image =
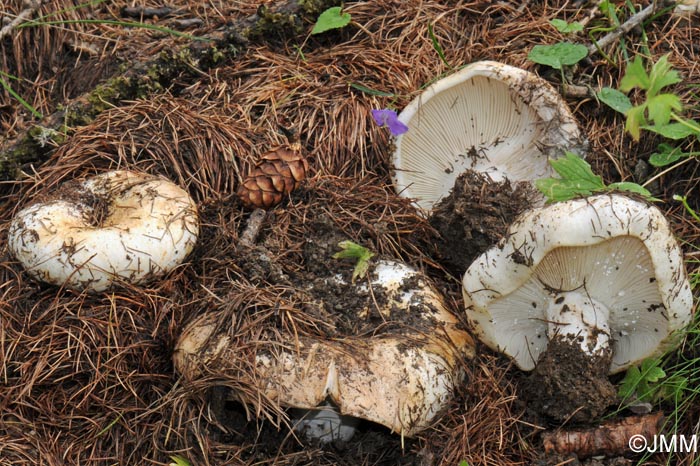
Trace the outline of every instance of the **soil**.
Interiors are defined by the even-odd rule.
[[[247,278],[256,282],[262,278],[274,285],[287,285],[291,294],[298,295],[291,299],[301,301],[303,313],[324,324],[319,327],[319,336],[325,338],[339,338],[413,333],[430,332],[429,322],[424,316],[426,309],[419,301],[403,310],[390,303],[401,295],[426,286],[425,280],[416,275],[408,276],[402,280],[396,290],[390,291],[379,283],[375,283],[378,278],[373,268],[383,258],[374,254],[371,259],[367,275],[352,280],[356,259],[342,259],[334,257],[341,249],[338,244],[349,239],[328,214],[321,209],[311,206],[307,212],[305,228],[314,233],[306,237],[301,248],[299,267],[284,272],[285,262],[274,259],[275,255],[267,248],[264,237],[259,244],[239,248],[239,263]],[[390,258],[384,258],[392,262],[396,262]]]
[[[441,262],[456,276],[461,276],[478,255],[497,243],[506,233],[508,227],[519,214],[530,207],[537,198],[534,188],[528,183],[518,183],[512,184],[507,180],[500,182],[493,182],[486,174],[468,170],[457,177],[450,194],[438,202],[431,213],[430,222],[440,235],[436,245]]]
[[[557,422],[592,423],[608,412],[608,408],[618,402],[615,388],[609,380],[608,376],[611,360],[611,354],[592,357],[582,351],[580,345],[563,336],[556,336],[548,342],[547,348],[540,356],[533,372],[524,381],[521,388],[523,397],[528,403],[528,408],[537,416]]]

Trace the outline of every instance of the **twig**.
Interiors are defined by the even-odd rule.
[[[640,24],[652,15],[656,9],[656,1],[653,1],[652,3],[639,12],[629,18],[617,28],[609,33],[600,40],[595,42],[588,47],[589,56],[594,54],[611,44]]]
[[[26,20],[30,19],[36,11],[41,7],[42,1],[40,0],[29,0],[27,7],[16,16],[15,19],[0,29],[0,40],[9,35],[15,27],[22,23]]]
[[[262,209],[255,209],[249,217],[245,228],[240,237],[240,243],[247,246],[251,246],[254,245],[262,225],[266,217],[267,212]]]
[[[175,10],[174,8],[168,7],[151,8],[145,7],[124,7],[121,11],[122,17],[137,18],[137,19],[142,18],[151,19],[155,17],[160,18],[164,18],[172,14]]]

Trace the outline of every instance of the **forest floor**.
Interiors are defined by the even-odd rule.
[[[607,457],[546,456],[541,434],[561,426],[531,414],[519,388],[526,377],[505,358],[477,343],[477,356],[461,362],[467,376],[433,426],[408,439],[365,421],[347,444],[311,445],[289,433],[282,406],[261,395],[254,376],[212,378],[196,387],[188,386],[173,368],[172,353],[183,328],[200,314],[214,310],[239,327],[241,371],[254,370],[244,363],[255,357],[253,340],[274,327],[278,339],[318,331],[319,322],[299,311],[300,302],[289,299],[282,277],[301,276],[320,263],[333,270],[329,247],[341,238],[362,244],[382,258],[398,259],[424,271],[444,294],[447,307],[464,322],[460,267],[444,261],[438,232],[392,186],[392,135],[372,120],[371,109],[403,109],[427,85],[476,60],[494,60],[535,72],[561,93],[589,141],[588,164],[607,183],[625,181],[644,185],[658,201],[683,249],[696,303],[700,292],[700,222],[692,214],[700,211],[700,158],[690,154],[658,168],[648,161],[666,143],[687,154],[700,150],[696,136],[673,141],[643,129],[638,141],[625,131],[625,118],[595,97],[603,87],[618,88],[628,66],[639,55],[650,65],[665,55],[682,79],[664,90],[680,97],[683,118],[700,121],[700,16],[681,18],[664,8],[562,72],[527,59],[533,46],[571,42],[591,46],[651,2],[645,1],[454,1],[408,0],[346,1],[342,10],[352,16],[349,25],[317,35],[309,34],[320,12],[339,2],[318,0],[268,2],[171,0],[165,6],[154,0],[38,1],[8,0],[0,10],[0,174],[0,465],[169,465],[177,455],[195,465],[375,465],[700,464],[699,452],[638,457],[627,451]],[[7,231],[15,212],[64,183],[117,167],[165,176],[186,189],[197,203],[202,223],[198,245],[181,267],[146,286],[124,286],[101,293],[80,292],[35,282],[8,251]],[[251,215],[235,195],[241,181],[265,152],[286,143],[289,130],[296,134],[310,166],[306,181],[265,216],[255,247],[239,241]],[[671,421],[666,428],[683,435],[700,434],[700,377],[690,378],[682,396],[694,403],[655,401],[651,408]],[[687,345],[664,358],[664,368],[691,360],[693,372],[700,373],[698,348]],[[582,32],[563,33],[551,21],[583,24]],[[490,191],[490,203],[503,207],[510,196]],[[490,235],[494,242],[505,233],[505,221]],[[265,248],[265,261],[251,253],[250,247]],[[636,104],[644,97],[636,90],[629,95]],[[236,391],[246,405],[230,401]],[[608,417],[628,416],[622,408]]]

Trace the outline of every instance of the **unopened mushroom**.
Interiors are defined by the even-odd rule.
[[[546,81],[527,71],[497,62],[483,61],[474,63],[430,86],[410,103],[399,115],[399,120],[408,126],[408,131],[397,138],[393,159],[395,188],[402,196],[413,199],[420,208],[428,213],[437,201],[448,195],[457,177],[467,169],[485,173],[495,182],[507,178],[512,182],[529,181],[554,175],[548,160],[562,156],[567,149],[585,157],[587,143],[574,118],[561,97]]]
[[[196,205],[185,191],[170,181],[156,176],[128,171],[111,171],[65,187],[61,190],[56,198],[38,202],[23,209],[15,216],[9,228],[8,243],[10,250],[32,276],[41,281],[77,289],[103,291],[116,282],[139,284],[170,271],[182,262],[196,243],[199,226]]]
[[[467,314],[479,337],[486,345],[511,357],[519,368],[528,371],[533,370],[554,341],[565,343],[575,350],[604,364],[603,374],[620,372],[646,358],[659,355],[676,341],[673,334],[690,321],[692,298],[680,249],[663,214],[655,206],[620,195],[600,195],[589,198],[558,203],[526,212],[513,223],[504,239],[477,259],[468,269],[462,282]]]
[[[402,263],[383,260],[370,267],[370,283],[345,283],[340,275],[325,279],[347,286],[347,292],[363,296],[365,304],[359,308],[342,310],[353,315],[358,322],[370,318],[370,313],[380,320],[373,335],[351,335],[335,338],[324,338],[300,335],[288,337],[289,341],[270,341],[258,349],[255,358],[256,374],[249,374],[250,379],[266,397],[286,407],[307,410],[322,409],[327,401],[334,405],[340,418],[354,417],[379,423],[404,436],[411,436],[426,428],[451,399],[453,387],[461,381],[460,359],[473,354],[473,342],[468,334],[460,328],[456,319],[446,308],[440,295],[423,274]],[[236,350],[226,329],[219,329],[215,314],[207,312],[185,328],[176,346],[174,357],[175,368],[190,382],[206,374],[233,372]],[[326,419],[327,424],[343,436],[350,432],[351,424]],[[335,309],[333,303],[314,303],[319,306]],[[318,440],[335,438],[333,434],[321,435]]]

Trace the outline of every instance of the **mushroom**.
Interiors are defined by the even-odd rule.
[[[315,302],[311,304],[335,312],[349,312],[357,322],[373,318],[380,319],[372,335],[354,335],[332,338],[309,335],[288,336],[295,342],[269,340],[256,351],[254,373],[246,376],[266,398],[274,400],[284,407],[307,410],[331,409],[324,403],[329,402],[334,405],[338,417],[334,420],[324,415],[321,421],[332,433],[308,423],[297,423],[298,427],[322,432],[314,436],[321,441],[328,441],[341,436],[346,439],[352,427],[349,417],[364,419],[383,425],[404,436],[412,436],[426,428],[451,399],[453,387],[461,381],[463,374],[460,361],[465,357],[473,355],[473,340],[459,325],[455,316],[448,311],[441,296],[422,273],[400,262],[382,260],[370,267],[368,283],[349,283],[340,275],[324,278],[350,293],[361,295],[365,304],[359,308],[339,311],[333,302]],[[187,325],[177,343],[173,357],[175,367],[186,381],[193,382],[207,374],[235,374],[240,382],[241,376],[235,363],[237,350],[228,329],[220,329],[216,313],[206,313]],[[319,418],[310,413],[311,421]]]
[[[505,238],[478,258],[469,268],[463,278],[463,290],[467,315],[480,340],[493,349],[511,357],[521,370],[532,371],[555,341],[569,346],[589,359],[593,358],[603,365],[603,374],[620,372],[646,358],[657,356],[676,342],[674,332],[684,327],[690,320],[692,299],[680,249],[663,214],[654,206],[613,193],[559,203],[527,211],[512,224]]]
[[[11,252],[34,278],[48,283],[98,292],[106,289],[118,281],[139,284],[170,271],[184,260],[196,243],[199,226],[196,205],[185,191],[170,181],[156,176],[128,171],[111,171],[66,186],[50,199],[37,202],[25,208],[15,215],[9,229],[8,244]]]
[[[408,126],[408,131],[397,138],[393,155],[394,179],[395,188],[402,196],[413,199],[418,206],[428,213],[436,202],[449,194],[457,177],[468,169],[486,173],[494,181],[502,181],[505,177],[512,182],[529,181],[554,175],[548,160],[562,155],[568,150],[585,156],[587,144],[574,118],[561,97],[550,84],[533,74],[515,67],[491,61],[480,61],[472,64],[430,86],[407,106],[399,116],[399,121]]]
[[[674,16],[689,18],[691,16],[700,12],[700,0],[681,0],[676,2],[676,5],[673,11]]]
[[[555,334],[575,336],[582,350],[592,353],[614,350],[610,373],[619,372],[644,359],[658,354],[668,347],[672,333],[689,323],[692,300],[681,251],[663,214],[654,206],[620,195],[600,195],[589,198],[558,203],[526,212],[513,223],[506,237],[495,247],[487,251],[470,266],[463,279],[463,289],[468,317],[475,326],[481,339],[489,346],[511,356],[520,369],[532,370],[539,355],[546,348],[548,339]]]

